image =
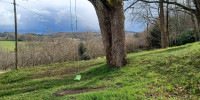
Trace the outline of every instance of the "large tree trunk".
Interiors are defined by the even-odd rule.
[[[200,15],[197,16],[198,25],[198,29],[199,37],[199,42],[200,40]]]
[[[197,43],[198,39],[198,33],[195,20],[193,13],[191,13],[192,23],[193,21],[193,26],[195,34],[195,40]]]
[[[200,39],[200,0],[193,0],[193,2],[195,5],[196,9],[194,13],[197,19],[198,25],[199,31],[198,29],[199,35],[199,41]]]
[[[195,18],[194,13],[190,13],[191,19],[193,24],[193,28],[195,33],[195,40],[197,43],[198,39],[198,29],[197,31],[198,27],[197,29]],[[191,7],[191,0],[187,0],[187,5],[190,9]]]
[[[169,31],[169,4],[167,4],[166,9],[166,29],[167,41],[167,45],[170,46],[170,42]],[[166,1],[168,2],[169,0]]]
[[[199,39],[200,42],[200,11],[199,14],[196,15],[198,25],[197,29],[198,27]]]
[[[166,47],[167,42],[166,44],[166,38],[165,27],[164,14],[164,9],[163,4],[164,0],[160,0],[160,4],[159,2],[160,8],[160,21],[161,35],[161,44],[162,48],[166,48],[167,46]]]
[[[125,38],[124,19],[125,19],[123,7],[123,2],[122,0],[114,1],[110,0],[111,2],[106,1],[108,0],[90,0],[90,1],[93,5],[96,11],[98,18],[102,35],[102,38],[104,46],[106,53],[107,64],[112,67],[118,67],[126,65],[127,62],[126,57]],[[111,3],[112,1],[112,5]]]

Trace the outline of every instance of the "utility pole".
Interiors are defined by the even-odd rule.
[[[16,0],[12,0],[14,1],[13,6],[14,4],[14,12],[15,26],[15,68],[18,69],[18,39],[17,26],[17,20],[16,7]]]

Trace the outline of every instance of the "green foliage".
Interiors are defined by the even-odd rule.
[[[197,43],[189,44],[181,46],[164,49],[160,49],[151,51],[145,51],[137,53],[133,53],[128,55],[129,63],[125,67],[121,68],[114,69],[107,66],[104,58],[99,58],[94,60],[84,61],[77,61],[62,63],[53,64],[34,67],[25,68],[17,70],[9,71],[0,75],[0,99],[3,100],[67,100],[177,100],[181,99],[186,100],[198,100],[200,97],[199,95],[200,91],[199,87],[200,83],[200,58],[200,44],[198,41]],[[96,88],[98,87],[105,87],[104,89],[97,91],[87,92],[79,94],[59,96],[56,96],[56,93],[61,90],[83,88]],[[78,74],[80,74],[82,77],[81,81],[74,81],[74,77]],[[79,73],[75,71],[80,69]]]
[[[123,0],[108,0],[109,4],[112,6],[117,6],[123,4]]]
[[[15,45],[15,41],[0,41],[0,49],[2,49],[4,51],[14,51]],[[24,45],[26,43],[24,42],[19,42],[18,41],[19,45]]]
[[[84,44],[83,43],[82,41],[79,45],[78,52],[80,61],[81,60],[89,60],[90,58],[86,53],[86,48]]]
[[[143,51],[144,50],[136,49],[131,53],[138,53]]]
[[[195,34],[193,30],[189,30],[185,32],[178,37],[177,37],[175,41],[174,39],[173,45],[178,46],[183,45],[188,43],[192,43],[195,42]]]
[[[153,29],[150,33],[150,35],[152,36],[148,37],[148,40],[150,44],[151,48],[161,48],[161,31],[157,23],[153,28]]]

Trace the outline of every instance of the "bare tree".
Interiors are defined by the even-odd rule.
[[[165,3],[175,5],[187,11],[189,11],[189,12],[194,14],[197,19],[199,28],[200,26],[200,0],[192,0],[192,2],[194,6],[195,7],[190,8],[192,7],[188,7],[188,6],[183,4],[176,1],[163,1],[163,3]],[[135,1],[139,1],[147,3],[159,3],[162,1],[150,0],[137,0]],[[199,31],[200,33],[200,28]]]
[[[163,39],[166,39],[166,42],[168,42],[168,46],[170,42],[175,41],[170,39],[169,30],[170,30],[169,28],[169,5],[174,6],[170,10],[175,9],[174,11],[177,11],[175,12],[177,15],[177,12],[183,12],[185,17],[188,14],[192,16],[191,21],[193,22],[193,26],[192,26],[194,29],[194,31],[197,30],[197,32],[195,32],[195,36],[197,41],[198,33],[199,32],[200,34],[200,29],[198,30],[195,24],[195,20],[197,20],[198,25],[200,28],[200,1],[198,0],[190,0],[190,6],[186,5],[186,0],[180,0],[182,1],[174,0],[132,0],[130,4],[126,9],[126,10],[129,9],[135,8],[131,6],[135,6],[133,5],[141,3],[143,2],[143,4],[147,4],[145,3],[152,4],[159,4],[164,3],[162,4],[167,4],[166,11],[166,22],[165,26],[166,25],[164,29],[166,29],[165,32],[166,32],[165,37],[167,38],[163,38],[162,37],[162,41],[164,41]],[[176,37],[179,36],[184,29],[181,29],[180,24],[181,21],[178,17],[178,19],[174,21],[178,22],[174,24],[178,24],[176,26],[177,29],[175,30],[178,31],[178,33],[177,31],[174,37],[173,37],[175,40],[176,42]],[[161,25],[165,25],[164,24],[160,24],[160,25],[161,29],[162,27]],[[177,17],[179,16],[178,14]],[[160,10],[162,10],[161,8]],[[183,18],[185,19],[187,18]],[[163,35],[161,36],[163,37]],[[155,5],[154,6],[155,8]],[[162,22],[162,19],[161,20]],[[162,29],[161,30],[163,31]]]

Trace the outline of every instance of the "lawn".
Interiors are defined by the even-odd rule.
[[[0,41],[0,49],[2,49],[4,51],[14,51],[15,47],[15,41]],[[20,46],[21,45],[25,43],[26,42],[18,42]]]
[[[164,49],[155,50],[129,54],[128,57],[128,63],[125,67],[114,69],[107,66],[104,58],[100,58],[92,60],[86,61],[71,61],[69,62],[52,64],[34,67],[24,68],[17,70],[9,71],[0,75],[0,99],[3,100],[149,100],[153,100],[157,99],[166,100],[176,100],[185,99],[198,100],[200,97],[200,44],[198,41],[197,43],[189,44],[181,46]],[[81,74],[83,78],[79,81],[75,81],[74,79],[77,74]]]

